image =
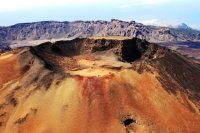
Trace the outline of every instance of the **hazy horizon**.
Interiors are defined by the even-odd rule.
[[[180,23],[185,23],[193,28],[200,29],[200,16],[199,18],[200,10],[198,7],[200,1],[194,0],[187,1],[175,0],[113,0],[108,1],[106,0],[87,0],[83,1],[79,0],[26,0],[7,0],[5,1],[1,0],[0,11],[0,26],[8,26],[13,25],[19,23],[36,22],[41,21],[67,21],[84,20],[82,21],[103,20],[109,21],[112,19],[119,19],[125,21],[130,21],[132,20],[146,24],[165,26],[168,25],[176,25]]]

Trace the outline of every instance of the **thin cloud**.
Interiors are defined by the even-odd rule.
[[[179,22],[174,20],[167,20],[153,19],[149,19],[145,20],[141,20],[137,22],[140,22],[146,25],[160,26],[167,27],[169,26],[176,27],[182,23],[183,22]],[[199,30],[200,30],[200,25],[196,24],[187,24],[188,26],[194,29]]]
[[[121,5],[120,8],[127,8],[133,6],[131,5],[127,4],[125,5]]]
[[[144,3],[150,5],[156,5],[163,4],[169,2],[169,0],[145,0]]]
[[[123,3],[127,3],[125,4],[123,4],[119,7],[122,8],[129,8],[134,6],[147,5],[157,5],[164,4],[170,1],[168,0],[135,0],[131,1],[127,1]]]
[[[133,6],[144,5],[156,5],[165,3],[169,1],[170,0],[108,0],[110,1],[106,0],[0,0],[0,12],[14,11],[19,10],[30,9],[34,9],[39,7],[46,8],[48,7],[63,6],[77,4],[83,5],[94,4],[104,4],[102,5],[108,4],[112,4],[119,5],[121,9],[122,8],[128,8]]]
[[[102,2],[102,0],[84,0],[85,1],[81,0],[0,0],[0,12],[4,12],[20,10],[29,9],[34,9],[39,7],[40,9],[40,7],[44,8],[49,7],[62,6],[75,4],[79,4],[98,3]],[[106,0],[103,0],[104,1]]]
[[[200,30],[200,25],[190,25],[191,28],[195,29]]]
[[[165,20],[153,19],[149,19],[147,20],[142,20],[138,21],[146,25],[162,26],[176,26],[181,23],[174,20]]]

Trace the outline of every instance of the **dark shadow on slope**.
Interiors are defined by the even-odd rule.
[[[141,58],[142,55],[138,48],[136,44],[136,40],[126,40],[123,42],[122,49],[122,58],[123,60],[128,62],[132,62],[140,58]]]
[[[71,56],[80,55],[83,51],[84,46],[83,39],[74,39],[76,40],[68,41],[59,41],[52,45],[51,49],[56,53],[64,56]]]

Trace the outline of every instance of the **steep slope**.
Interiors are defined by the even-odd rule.
[[[25,48],[18,49],[4,54],[0,56],[0,93],[0,132],[31,132],[59,132],[57,133],[67,132],[74,133],[79,132],[83,133],[106,132],[118,132],[122,133],[133,132],[182,132],[194,133],[200,131],[200,92],[200,66],[175,52],[157,45],[146,42],[146,41],[134,38],[130,40],[83,39],[77,39],[70,41],[61,41],[54,43],[48,42],[35,47]],[[13,68],[13,64],[17,64],[17,68]],[[5,67],[5,60],[7,61]]]

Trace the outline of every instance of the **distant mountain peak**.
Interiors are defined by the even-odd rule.
[[[183,23],[182,23],[178,25],[177,24],[176,28],[183,29],[191,29],[191,26],[190,28],[187,24]]]

